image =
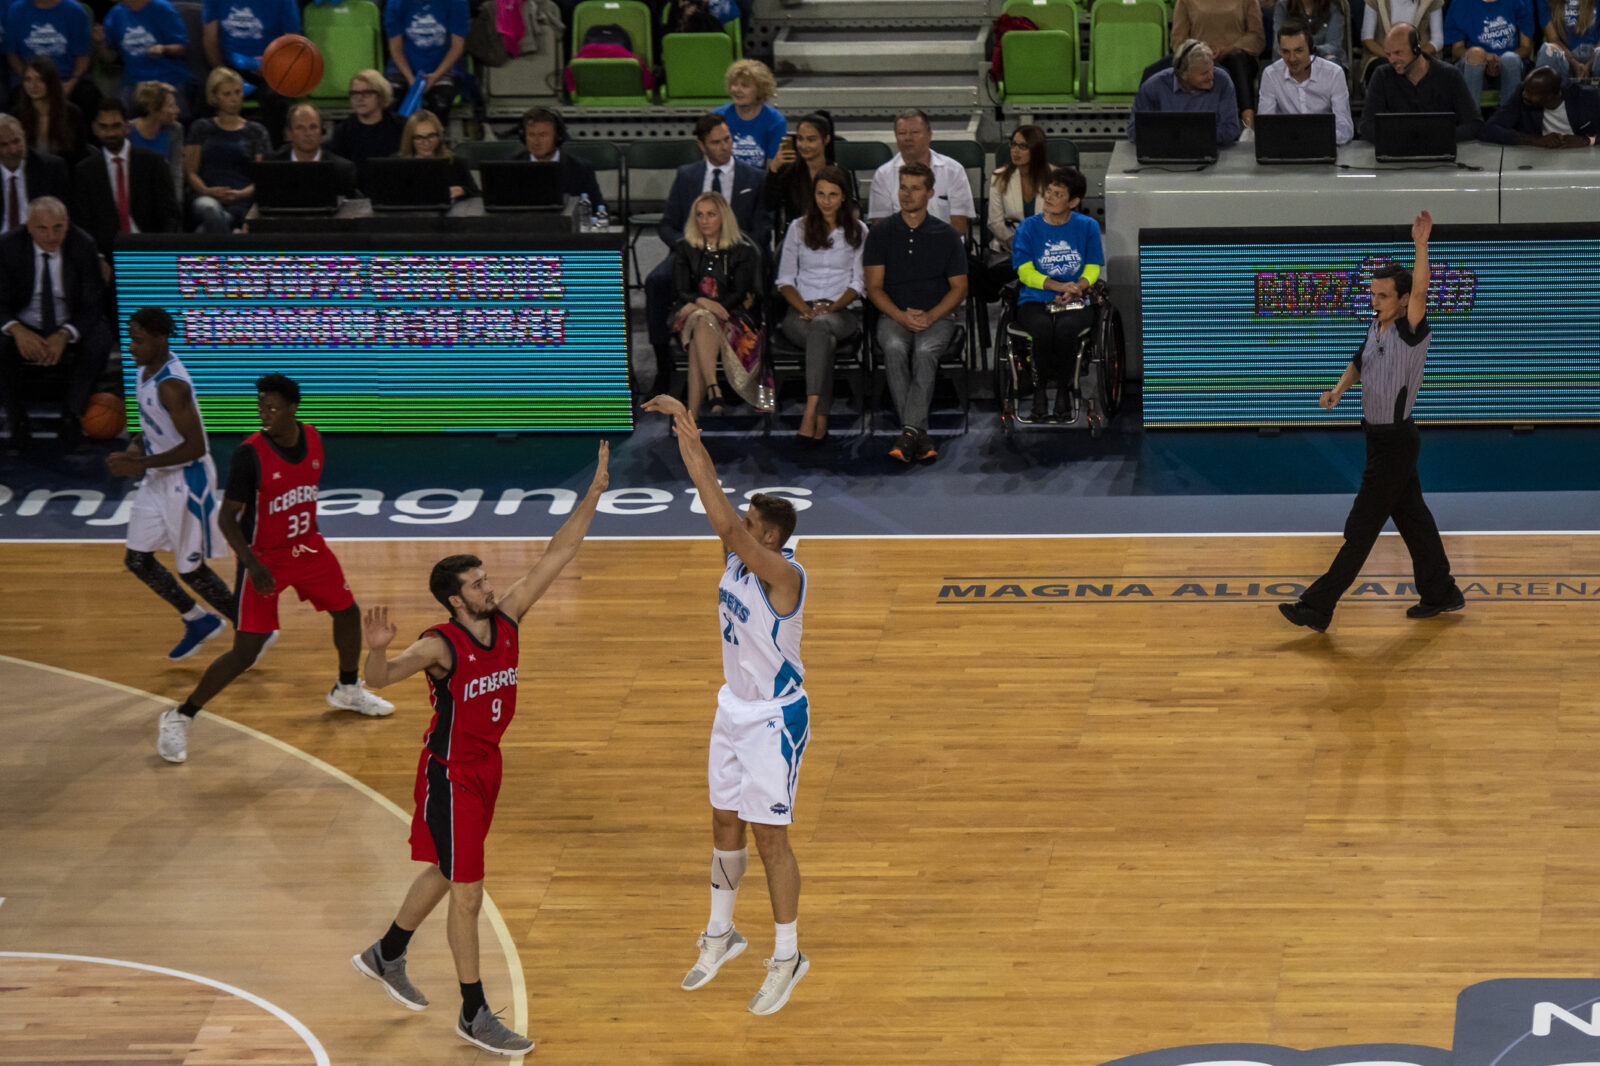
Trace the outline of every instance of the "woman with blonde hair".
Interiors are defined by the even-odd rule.
[[[429,110],[421,109],[414,113],[405,123],[397,156],[405,158],[432,159],[446,159],[453,165],[450,194],[452,201],[480,194],[466,160],[453,154],[446,139],[443,125],[439,117]]]
[[[175,87],[165,82],[145,81],[135,86],[132,95],[134,117],[130,123],[128,138],[133,145],[153,151],[167,159],[174,181],[179,201],[183,199],[184,182],[185,133],[179,121],[180,108]]]
[[[709,399],[711,414],[722,414],[724,400],[716,379],[719,360],[731,387],[756,409],[767,410],[773,405],[762,359],[762,339],[756,316],[761,259],[755,246],[742,238],[732,209],[720,193],[708,192],[697,197],[691,207],[691,223],[672,253],[672,277],[676,301],[672,314],[672,328],[688,354],[689,383],[685,406],[693,413]]]
[[[358,184],[365,184],[368,159],[394,156],[399,149],[405,122],[390,110],[393,103],[393,89],[387,78],[378,70],[368,69],[357,72],[350,79],[349,97],[352,113],[336,125],[328,145],[330,150],[353,163],[356,167]]]
[[[726,84],[732,102],[716,108],[714,113],[724,116],[733,137],[735,158],[750,166],[776,171],[781,163],[793,162],[792,151],[779,158],[787,128],[785,116],[767,102],[776,92],[776,80],[771,70],[761,61],[746,59],[731,63],[726,73]]]
[[[224,66],[213,70],[205,83],[206,99],[216,110],[216,116],[195,121],[190,130],[185,152],[186,180],[193,198],[191,208],[199,229],[209,233],[229,233],[241,226],[252,205],[254,193],[252,165],[272,149],[269,135],[263,125],[243,118],[243,79],[237,72]]]

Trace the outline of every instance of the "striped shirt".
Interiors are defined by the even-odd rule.
[[[1423,377],[1425,361],[1432,331],[1425,315],[1414,330],[1403,312],[1395,322],[1381,329],[1376,319],[1371,323],[1364,345],[1353,361],[1361,375],[1363,420],[1368,424],[1391,424],[1409,419]]]

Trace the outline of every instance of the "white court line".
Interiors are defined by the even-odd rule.
[[[202,710],[201,714],[212,720],[273,746],[313,766],[372,800],[407,824],[411,819],[402,808],[367,785],[328,763],[276,738],[244,725]],[[497,907],[485,890],[482,899],[483,912],[500,943],[508,968],[512,989],[513,1030],[526,1036],[527,1012],[525,977],[515,943]],[[165,705],[174,701],[127,685],[75,671],[1,654],[0,662],[31,668],[103,686]],[[524,1058],[517,1056],[510,1061],[521,1062]]]
[[[251,1003],[272,1014],[294,1031],[305,1042],[319,1066],[331,1066],[330,1059],[321,1044],[303,1023],[278,1006],[252,993],[217,980],[184,971],[142,963],[101,957],[51,953],[0,951],[0,957],[61,960],[94,963],[128,968],[181,978],[215,988]]]

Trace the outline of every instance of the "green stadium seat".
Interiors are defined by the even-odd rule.
[[[323,54],[324,77],[308,98],[317,102],[347,101],[351,77],[365,69],[385,69],[384,43],[381,14],[377,5],[369,0],[344,0],[336,4],[310,4],[304,11],[304,35],[316,44]]]
[[[1001,14],[1030,19],[1041,30],[1061,30],[1077,37],[1079,31],[1080,11],[1074,0],[1008,0],[1002,10]]]
[[[642,69],[636,60],[627,58],[575,59],[570,65],[574,86],[571,96],[573,105],[581,107],[632,107],[649,106],[652,102],[651,93],[644,86]]]
[[[1131,101],[1138,90],[1143,70],[1167,52],[1166,9],[1160,0],[1103,0],[1091,9],[1089,57],[1087,71],[1087,95],[1089,99],[1104,101]]]
[[[587,32],[592,26],[613,24],[621,26],[628,34],[633,44],[633,53],[653,69],[655,65],[650,8],[640,0],[584,0],[573,10],[570,54],[577,54]]]
[[[728,102],[724,73],[735,58],[732,39],[726,33],[678,33],[667,35],[663,40],[664,84],[661,89],[662,102],[667,105],[711,109]]]
[[[641,199],[637,205],[632,182],[647,172],[675,173],[680,166],[702,160],[703,156],[696,139],[677,140],[636,141],[628,145],[624,153],[630,182],[627,210],[628,243],[629,255],[636,283],[642,287],[642,274],[639,269],[635,252],[636,244],[645,232],[654,230],[662,220],[662,212],[638,210],[646,201]]]
[[[1078,38],[1062,30],[1031,31],[1013,30],[1004,35],[1001,42],[1004,79],[1000,84],[1001,97],[1009,104],[1048,103],[1066,102],[1078,99]]]

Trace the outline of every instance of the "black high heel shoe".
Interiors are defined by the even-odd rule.
[[[708,407],[708,413],[715,416],[724,414],[723,395],[719,385],[712,385],[707,387],[706,400]]]

